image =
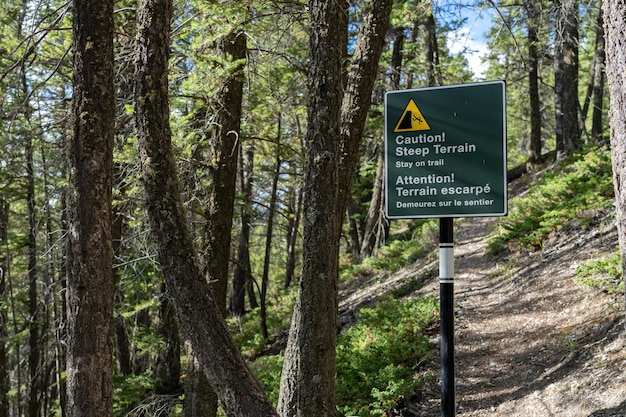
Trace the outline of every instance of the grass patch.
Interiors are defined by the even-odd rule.
[[[531,186],[527,195],[510,200],[511,209],[508,217],[500,220],[497,229],[488,239],[488,252],[493,255],[507,249],[525,248],[540,249],[548,235],[571,221],[577,221],[583,228],[590,223],[588,213],[611,205],[614,197],[610,152],[603,148],[594,148],[584,153],[576,155],[556,165],[552,171],[544,175],[541,181]]]
[[[611,294],[624,292],[624,284],[622,270],[621,252],[617,250],[604,258],[589,260],[578,265],[574,279],[577,284],[584,288],[605,292]]]

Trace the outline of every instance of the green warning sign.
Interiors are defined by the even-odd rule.
[[[505,83],[501,81],[388,92],[385,97],[385,179],[386,213],[388,218],[418,218],[496,216],[507,215]]]

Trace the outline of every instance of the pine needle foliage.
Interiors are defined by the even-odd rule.
[[[545,173],[540,181],[533,184],[525,195],[514,198],[510,201],[511,208],[509,216],[499,221],[497,230],[488,239],[489,254],[494,255],[508,249],[526,248],[534,250],[541,249],[545,240],[552,232],[560,229],[570,222],[575,222],[581,227],[586,228],[593,220],[592,213],[613,204],[614,190],[613,186],[610,153],[604,148],[593,148],[585,152],[581,152],[555,165],[549,172]]]
[[[607,256],[596,259],[592,259],[579,264],[576,269],[575,282],[582,287],[592,290],[604,292],[611,294],[619,293],[624,294],[624,282],[623,278],[621,254],[619,250],[617,250]]]
[[[383,415],[392,408],[399,397],[406,395],[420,387],[425,380],[417,374],[418,367],[432,358],[434,347],[423,332],[438,319],[438,303],[434,297],[427,297],[408,300],[389,298],[383,300],[373,308],[362,308],[359,313],[359,323],[341,334],[338,340],[337,355],[337,400],[340,416],[358,415],[364,417]]]

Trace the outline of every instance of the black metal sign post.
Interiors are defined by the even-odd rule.
[[[441,417],[452,417],[456,416],[455,395],[455,358],[454,335],[454,267],[453,218],[440,218],[440,240],[439,244],[440,258],[439,278],[440,282],[440,350],[441,372]]]

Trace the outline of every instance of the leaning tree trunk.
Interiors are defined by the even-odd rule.
[[[181,196],[169,125],[168,65],[170,41],[170,21],[172,17],[172,0],[142,0],[139,10],[137,46],[136,55],[136,119],[142,176],[146,195],[146,206],[157,248],[158,258],[165,277],[167,289],[175,307],[178,318],[209,383],[217,395],[228,416],[277,416],[261,387],[248,368],[244,359],[230,335],[216,299],[212,296],[195,254],[192,237]]]
[[[309,72],[309,90],[308,127],[306,140],[307,156],[304,191],[303,269],[285,357],[278,407],[280,415],[291,417],[295,415],[323,417],[336,415],[335,400],[335,358],[337,315],[338,255],[341,222],[346,209],[350,187],[356,167],[363,128],[370,103],[379,58],[388,24],[391,0],[373,0],[364,6],[363,19],[353,58],[345,94],[342,100],[342,61],[344,44],[337,41],[342,35],[341,19],[336,15],[347,12],[339,2],[324,2],[309,0],[312,25],[310,44],[312,57]]]
[[[622,256],[622,268],[626,272],[626,79],[624,75],[626,71],[626,21],[623,16],[626,9],[626,0],[605,0],[604,9],[604,27],[606,43],[606,72],[608,81],[610,98],[610,126],[614,184],[620,248]]]
[[[379,59],[382,51],[388,26],[392,0],[370,0],[364,5],[363,16],[363,21],[355,47],[351,68],[346,89],[341,106],[340,144],[341,148],[339,168],[339,203],[338,210],[339,218],[343,218],[347,205],[348,197],[358,161],[359,149],[367,115],[370,108],[372,92],[377,73]]]
[[[73,40],[74,50],[73,78],[74,134],[71,149],[71,177],[69,191],[69,212],[67,279],[67,307],[68,311],[67,346],[67,410],[70,417],[112,416],[113,367],[113,327],[114,283],[112,268],[112,238],[111,234],[113,165],[112,153],[115,131],[115,100],[113,40],[114,34],[113,1],[74,0]]]

